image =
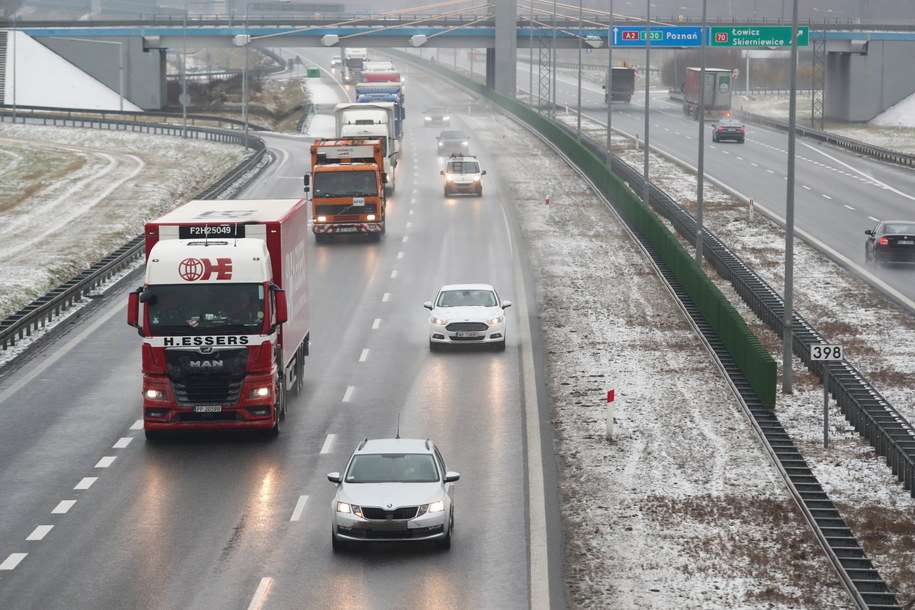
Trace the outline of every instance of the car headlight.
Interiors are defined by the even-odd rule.
[[[439,147],[443,146],[445,144],[441,141],[439,141],[438,144]]]
[[[504,316],[500,315],[500,316],[487,320],[487,324],[492,325],[502,323],[504,320]]]
[[[417,516],[421,516],[428,513],[439,513],[444,511],[444,500],[439,500],[431,503],[419,506],[417,513]]]
[[[454,176],[451,174],[446,174],[446,181],[451,182],[454,180]]]
[[[479,182],[480,180],[480,176],[474,176],[473,179],[474,182]]]
[[[432,317],[430,322],[434,325],[443,326],[447,325],[448,321],[444,319],[436,317]]]
[[[442,117],[443,122],[444,121],[446,121],[450,120],[450,116],[446,115]]]
[[[336,505],[336,512],[346,514],[352,514],[361,518],[364,518],[361,509],[361,507],[344,502],[338,501]]]
[[[271,396],[272,392],[272,386],[263,386],[250,389],[248,393],[248,399],[258,399],[265,398]]]
[[[462,144],[462,146],[466,146],[468,145],[468,141],[463,141]]]

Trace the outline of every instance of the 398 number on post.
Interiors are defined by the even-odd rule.
[[[811,345],[810,352],[811,360],[822,361],[836,361],[844,359],[843,347],[841,345],[821,344]]]

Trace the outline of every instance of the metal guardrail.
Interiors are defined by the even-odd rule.
[[[131,266],[144,252],[144,238],[141,234],[102,260],[0,322],[0,350],[5,351],[45,327],[98,289],[112,278]],[[266,145],[259,137],[249,135],[248,144],[254,149],[254,153],[206,189],[195,196],[199,199],[216,199],[224,192],[238,188],[236,183],[253,179],[256,170],[267,154]],[[46,124],[113,129],[127,129],[159,135],[182,136],[183,126],[88,118],[51,116]],[[244,145],[244,134],[216,129],[208,129],[200,127],[188,127],[189,137]],[[11,113],[0,111],[0,122],[11,120]],[[20,115],[15,122],[24,122],[26,118]],[[31,121],[38,117],[32,114],[27,118]]]
[[[60,107],[36,106],[25,106],[19,105],[15,107],[0,104],[0,121],[11,121],[14,116],[16,122],[23,122],[26,117],[31,122],[48,125],[67,125],[56,121],[58,119],[90,119],[120,125],[138,125],[137,129],[124,129],[132,131],[145,131],[141,127],[156,123],[164,125],[173,125],[170,120],[178,121],[183,126],[185,118],[180,112],[156,111],[131,111],[91,110]],[[213,127],[232,130],[244,131],[244,121],[216,115],[196,114],[187,114],[186,119],[188,127]],[[266,127],[255,125],[249,121],[248,128],[255,131],[269,131]]]

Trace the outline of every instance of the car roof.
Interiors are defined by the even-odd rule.
[[[360,454],[397,453],[432,453],[432,449],[434,445],[430,440],[426,439],[392,438],[385,438],[381,439],[366,439],[357,449],[355,453]]]
[[[440,291],[461,290],[489,290],[494,291],[493,286],[489,284],[477,283],[472,284],[457,284],[443,285]]]

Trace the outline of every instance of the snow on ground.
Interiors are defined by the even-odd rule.
[[[646,260],[613,214],[593,196],[577,174],[510,120],[480,105],[456,117],[474,130],[483,147],[500,152],[486,179],[500,182],[521,224],[536,279],[538,316],[547,352],[547,381],[554,407],[569,605],[577,608],[841,608],[852,607],[712,360]],[[132,134],[0,125],[1,154],[13,161],[13,178],[0,191],[0,209],[20,230],[4,234],[0,244],[14,252],[17,241],[45,230],[50,215],[36,209],[56,199],[79,222],[82,207],[94,220],[79,226],[82,244],[89,228],[114,225],[126,236],[140,232],[125,223],[182,200],[193,186],[235,164],[219,146],[185,153],[190,142]],[[831,449],[823,451],[820,384],[795,361],[795,393],[778,397],[777,412],[883,574],[901,591],[900,601],[915,599],[915,503],[833,405],[830,418]],[[880,377],[878,386],[895,404],[913,396],[915,357],[892,354],[903,340],[915,346],[915,322],[804,245],[796,246],[796,294],[797,309],[814,324],[829,326],[844,343],[857,342],[868,371]],[[758,217],[748,221],[745,210],[722,194],[708,190],[705,196],[707,225],[779,287],[781,232]],[[652,177],[688,205],[694,198],[695,180],[653,158]],[[18,241],[51,267],[77,262],[52,258],[57,250],[66,250],[67,230],[52,231],[39,243]],[[0,293],[43,292],[43,276],[0,272]],[[779,361],[780,344],[739,302],[735,303]],[[615,432],[612,440],[606,440],[606,391],[616,389]],[[125,214],[123,197],[102,196],[113,179],[135,193]],[[97,185],[80,177],[88,165],[109,175]],[[55,190],[82,179],[84,187],[64,198]],[[444,103],[462,96],[437,82]],[[327,126],[316,116],[311,129]],[[542,193],[553,193],[548,207]]]

